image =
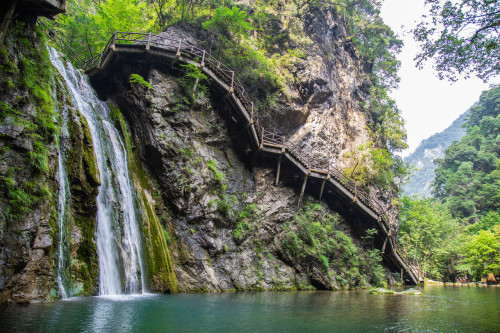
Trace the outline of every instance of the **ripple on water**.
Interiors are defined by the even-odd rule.
[[[75,298],[49,304],[36,304],[25,306],[10,306],[0,312],[0,332],[195,332],[203,331],[214,332],[316,332],[320,331],[351,332],[500,332],[500,289],[486,291],[478,288],[465,292],[449,288],[425,289],[421,296],[400,295],[372,295],[366,290],[343,292],[244,292],[215,294],[133,295],[123,295]]]

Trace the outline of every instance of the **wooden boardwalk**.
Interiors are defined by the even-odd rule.
[[[240,119],[247,133],[251,147],[254,151],[277,157],[276,184],[278,184],[281,168],[281,163],[285,159],[296,167],[302,175],[303,179],[298,205],[300,207],[308,179],[315,179],[321,182],[319,197],[321,201],[327,186],[336,193],[352,203],[356,208],[374,221],[385,237],[382,249],[385,258],[401,269],[413,283],[419,284],[420,280],[418,272],[414,267],[408,264],[408,260],[398,252],[385,210],[374,195],[367,192],[358,186],[356,182],[346,176],[328,161],[317,158],[315,153],[304,151],[285,137],[266,130],[261,125],[254,109],[254,105],[234,71],[224,65],[205,50],[197,47],[182,39],[155,35],[149,33],[115,32],[108,42],[101,54],[80,63],[89,76],[97,75],[104,70],[117,57],[127,57],[132,61],[142,55],[173,67],[177,63],[192,64],[198,66],[211,80],[212,85],[217,85],[220,91],[223,91],[236,116]]]

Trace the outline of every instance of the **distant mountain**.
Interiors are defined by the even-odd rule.
[[[465,129],[462,126],[470,112],[468,109],[467,111],[458,117],[448,128],[441,132],[433,135],[427,139],[424,139],[413,153],[404,159],[417,169],[409,183],[403,189],[404,194],[409,195],[431,196],[431,186],[435,176],[434,172],[436,167],[434,163],[434,159],[444,157],[446,149],[455,141],[459,141],[466,133]]]

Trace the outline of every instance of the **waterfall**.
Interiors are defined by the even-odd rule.
[[[62,113],[62,125],[59,145],[58,168],[57,178],[58,180],[58,223],[59,239],[58,256],[57,275],[56,279],[61,297],[62,299],[66,299],[69,295],[67,285],[67,270],[68,254],[67,247],[69,246],[68,242],[66,229],[70,220],[69,217],[69,186],[66,170],[64,149],[65,143],[69,136],[67,125],[67,110],[65,107]]]
[[[146,291],[145,277],[146,273],[142,256],[142,241],[135,201],[135,195],[129,173],[126,150],[122,139],[110,118],[110,110],[105,102],[100,101],[87,81],[86,77],[69,64],[65,64],[55,50],[51,49],[50,54],[52,62],[66,82],[67,87],[74,105],[87,121],[93,143],[101,182],[97,199],[97,224],[95,236],[99,260],[99,283],[100,295],[134,294]]]

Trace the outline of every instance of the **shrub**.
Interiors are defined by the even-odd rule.
[[[131,74],[129,80],[130,83],[136,83],[143,87],[147,89],[153,89],[153,88],[152,84],[145,80],[141,75],[137,74]]]

